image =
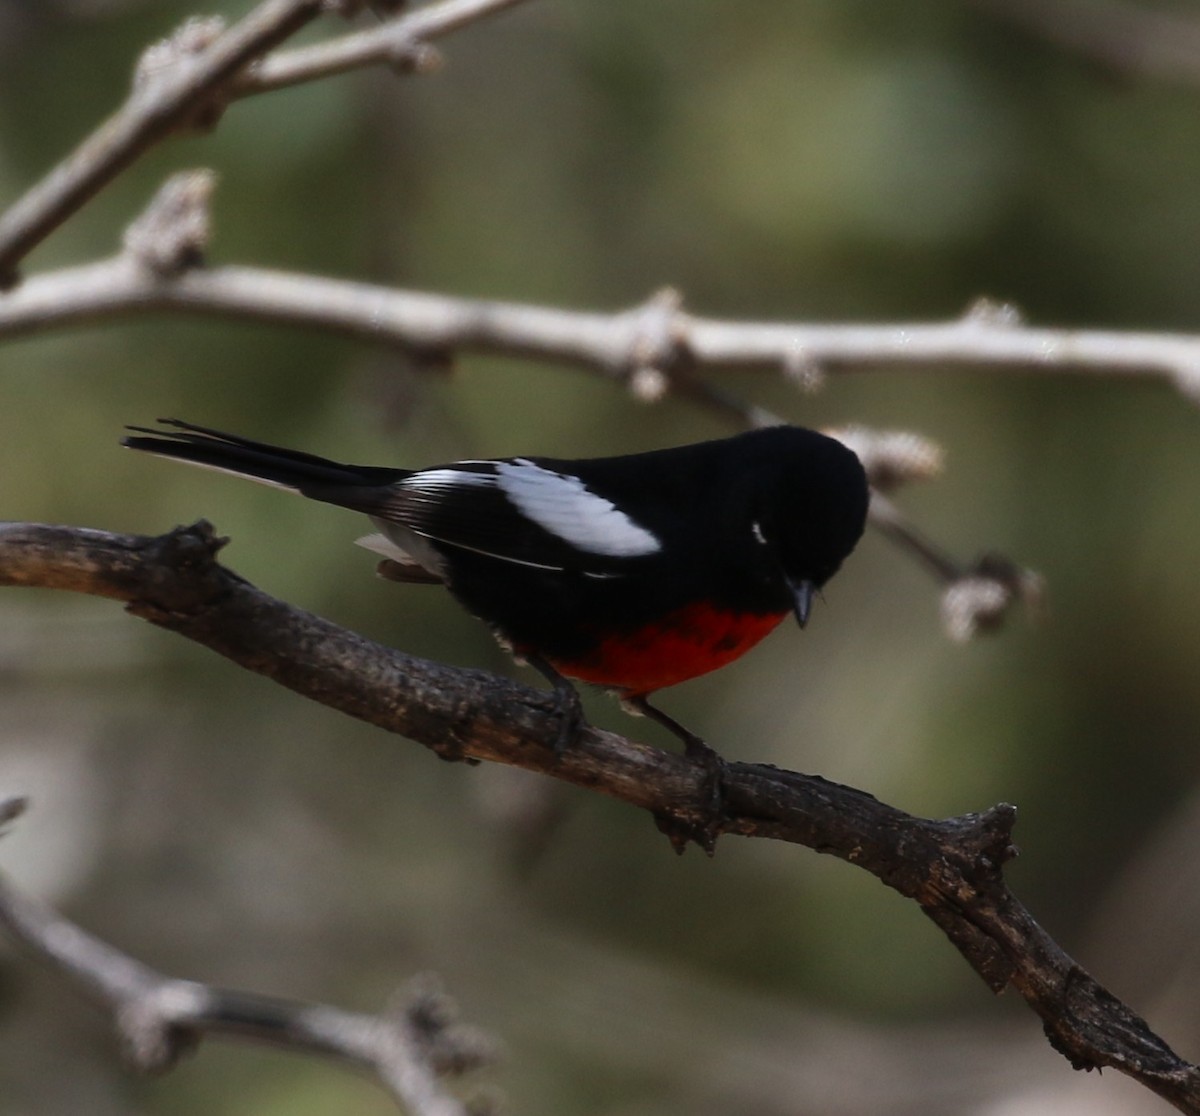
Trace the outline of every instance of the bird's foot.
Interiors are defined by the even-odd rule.
[[[556,683],[554,687],[554,703],[559,719],[559,726],[554,745],[555,754],[560,757],[574,742],[581,731],[588,726],[579,694],[569,682],[561,679],[562,685]]]
[[[571,745],[582,730],[588,726],[580,696],[575,687],[548,662],[536,654],[524,653],[522,657],[527,664],[537,670],[553,686],[553,703],[559,718],[559,726],[554,745],[555,754],[560,757]]]
[[[726,765],[723,757],[703,740],[648,702],[645,695],[625,695],[621,701],[630,711],[653,719],[682,741],[686,756],[701,766],[703,775],[700,790],[698,810],[690,816],[655,814],[656,824],[668,837],[677,852],[682,853],[690,841],[696,843],[710,856],[714,854],[716,841],[725,821],[723,781]]]

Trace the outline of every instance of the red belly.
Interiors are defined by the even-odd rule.
[[[641,629],[607,637],[588,655],[569,661],[551,660],[553,666],[566,676],[623,691],[631,695],[650,693],[717,669],[740,657],[780,623],[787,613],[755,614],[730,612],[702,603],[685,607]]]

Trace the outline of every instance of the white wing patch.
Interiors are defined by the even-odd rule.
[[[633,521],[610,501],[590,491],[579,478],[551,471],[523,458],[510,462],[498,462],[495,467],[499,486],[511,503],[524,515],[544,529],[583,551],[599,555],[615,557],[633,557],[651,554],[661,550],[661,543],[653,534]]]

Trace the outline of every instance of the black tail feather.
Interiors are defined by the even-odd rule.
[[[313,455],[260,442],[175,419],[158,419],[167,430],[135,426],[126,427],[135,435],[121,440],[125,447],[228,472],[293,489],[313,498],[333,503],[357,505],[348,490],[386,486],[404,478],[410,471],[339,463]]]

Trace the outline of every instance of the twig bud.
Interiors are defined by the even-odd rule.
[[[815,394],[825,385],[826,375],[824,368],[803,345],[797,343],[787,351],[782,361],[782,369],[785,379],[797,386],[804,394]]]
[[[663,399],[669,390],[670,380],[664,372],[654,366],[644,366],[634,369],[628,379],[629,391],[638,402],[649,404],[655,403]]]
[[[1034,571],[1020,567],[1003,556],[990,554],[980,558],[973,567],[951,583],[943,593],[941,610],[943,626],[949,638],[957,642],[966,642],[977,634],[997,629],[1006,617],[1011,606],[1018,601],[1026,605],[1035,619],[1039,618],[1045,607],[1045,580]]]
[[[206,168],[176,173],[166,181],[143,212],[127,228],[123,237],[124,251],[159,277],[175,275],[202,262],[210,234],[210,202],[215,183],[215,174]]]
[[[1023,324],[1024,318],[1019,308],[1014,304],[984,296],[973,299],[962,316],[965,322],[996,328],[1014,328]]]
[[[223,34],[226,28],[225,20],[218,16],[194,16],[188,18],[171,36],[153,44],[142,53],[134,70],[133,87],[135,96],[153,96],[157,85],[179,66],[202,53]],[[216,125],[226,106],[225,98],[215,96],[200,104],[183,122],[182,128],[207,131]]]
[[[944,454],[940,446],[922,435],[907,431],[876,431],[866,427],[854,425],[840,428],[826,429],[826,433],[842,442],[855,452],[864,466],[871,484],[880,491],[891,491],[904,483],[929,480],[939,475],[943,468]]]

